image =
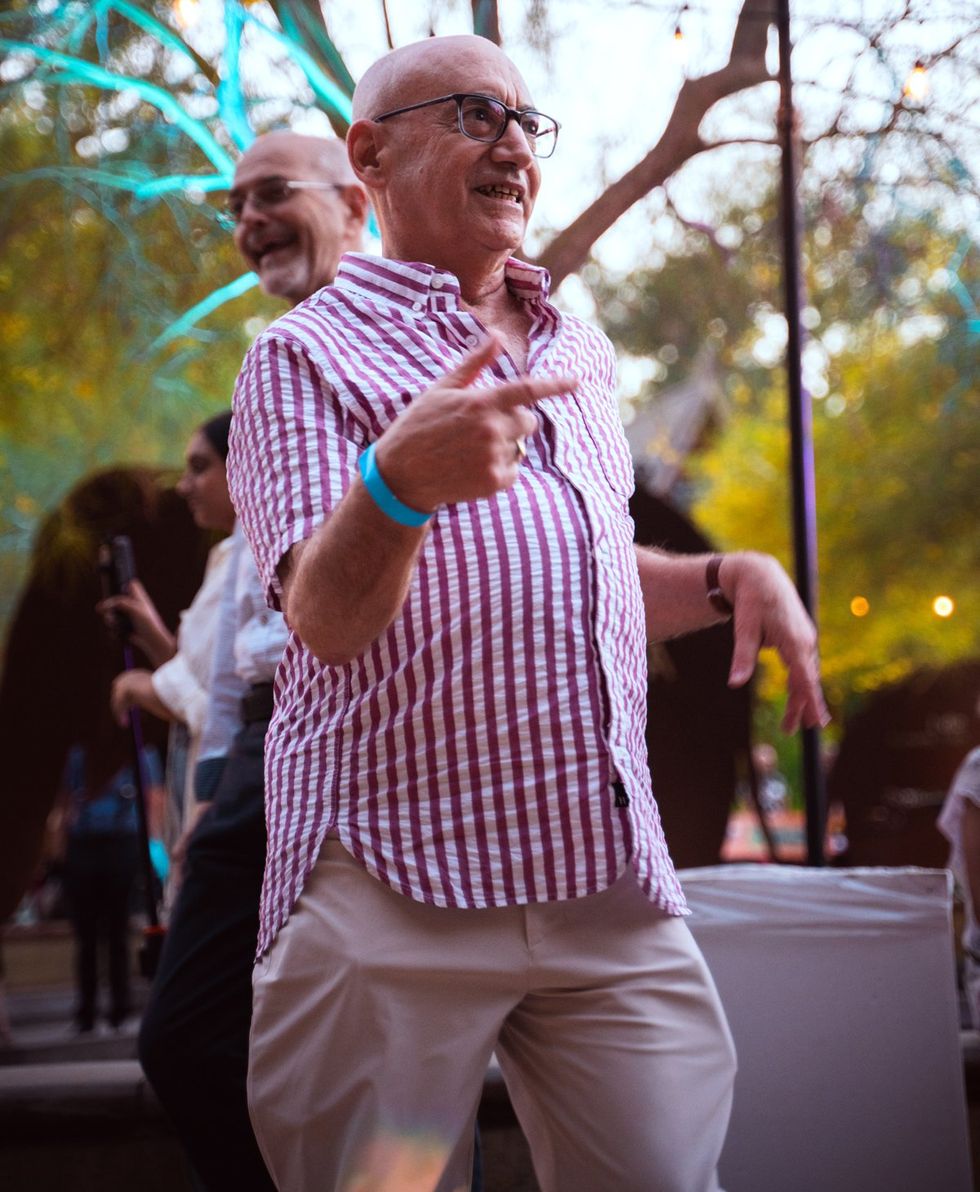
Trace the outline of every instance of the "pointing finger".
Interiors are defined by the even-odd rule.
[[[571,374],[561,374],[550,377],[534,377],[524,376],[520,380],[499,385],[488,391],[487,396],[489,401],[503,411],[514,410],[523,406],[530,406],[542,398],[572,393],[577,389],[578,378]]]
[[[475,348],[466,354],[457,366],[445,374],[439,383],[439,388],[454,389],[466,388],[472,384],[486,365],[500,354],[502,346],[498,338],[491,333]]]

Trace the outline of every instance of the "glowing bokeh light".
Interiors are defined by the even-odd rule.
[[[199,6],[199,0],[174,0],[173,6],[175,18],[182,29],[187,29],[196,23],[200,15]]]
[[[350,90],[353,86],[340,55],[328,37],[321,37],[319,52],[340,66],[341,85],[327,74],[304,44],[304,28],[291,16],[281,28],[265,0],[221,0],[225,31],[213,97],[217,105],[217,120],[189,111],[163,87],[118,70],[120,59],[109,54],[112,19],[124,18],[198,70],[200,58],[182,36],[202,25],[212,6],[200,0],[170,0],[167,5],[145,5],[138,0],[90,0],[86,3],[46,0],[26,7],[50,13],[51,35],[29,42],[0,37],[0,54],[37,60],[37,70],[28,70],[20,81],[42,81],[45,86],[90,86],[119,93],[132,92],[157,109],[164,124],[198,145],[211,169],[191,178],[179,168],[169,175],[149,176],[146,164],[112,156],[96,163],[98,172],[85,173],[72,163],[60,166],[60,173],[68,187],[86,180],[112,190],[127,189],[145,203],[177,194],[219,190],[229,186],[235,164],[228,146],[243,152],[255,137],[250,118],[255,99],[247,100],[242,61],[245,32],[283,52],[292,66],[299,69],[313,94],[316,106],[349,123],[351,116]],[[953,261],[948,264],[949,287],[964,312],[967,327],[971,335],[980,335],[980,326],[975,297],[958,275],[965,258],[974,251],[975,239],[965,233]],[[672,43],[681,71],[685,72],[695,11],[684,1],[678,7]],[[920,104],[929,92],[929,74],[925,60],[916,60],[902,90],[910,105]],[[0,187],[42,175],[37,169],[0,178]],[[99,62],[82,57],[93,29]],[[955,176],[970,181],[966,167],[954,156],[949,165]],[[216,308],[205,302],[194,308],[202,315]],[[195,330],[183,316],[178,325],[184,332]],[[171,339],[173,334],[158,338],[158,345]],[[371,233],[378,232],[372,218]]]
[[[946,595],[937,595],[932,603],[932,609],[935,615],[944,619],[952,616],[955,610],[955,603],[952,598]]]
[[[903,95],[915,103],[921,103],[927,98],[929,91],[929,85],[928,72],[921,61],[917,61],[910,73],[903,87]]]

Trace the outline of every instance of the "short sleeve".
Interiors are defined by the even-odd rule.
[[[967,757],[961,765],[954,778],[952,789],[958,796],[980,805],[980,748],[975,748]]]
[[[178,720],[182,721],[193,735],[199,734],[203,726],[207,709],[208,693],[198,680],[185,656],[179,652],[172,658],[152,672],[151,681],[155,694]]]
[[[309,538],[345,494],[355,474],[363,439],[325,375],[325,365],[293,335],[272,329],[256,340],[246,359],[236,385],[228,467],[230,492],[256,563],[267,602],[280,610],[282,593],[277,567],[292,545]]]
[[[965,758],[956,773],[937,820],[937,827],[951,843],[955,868],[956,856],[962,847],[962,824],[964,803],[968,801],[980,807],[980,748],[975,748]]]

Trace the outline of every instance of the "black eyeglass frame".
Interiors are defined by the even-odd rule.
[[[373,117],[373,122],[380,122],[404,113],[451,101],[456,102],[458,131],[464,136],[480,143],[492,144],[502,139],[511,120],[515,120],[527,139],[533,155],[542,160],[550,158],[554,152],[561,125],[553,118],[533,108],[516,109],[508,106],[495,97],[479,93],[453,93],[385,112]],[[462,102],[467,99],[482,100],[495,105],[505,113],[505,119],[499,131],[495,136],[488,138],[477,137],[466,131],[463,125],[463,115]],[[536,116],[550,122],[554,127],[554,134],[550,150],[546,153],[537,153],[533,147],[531,135],[524,128],[522,120],[528,116]]]

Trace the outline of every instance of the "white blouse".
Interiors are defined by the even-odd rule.
[[[188,609],[181,614],[177,638],[177,654],[153,672],[152,682],[155,693],[177,719],[186,725],[189,737],[184,802],[185,808],[193,800],[192,781],[200,739],[207,713],[209,694],[208,688],[222,589],[232,550],[232,538],[225,538],[210,551],[202,584]]]

